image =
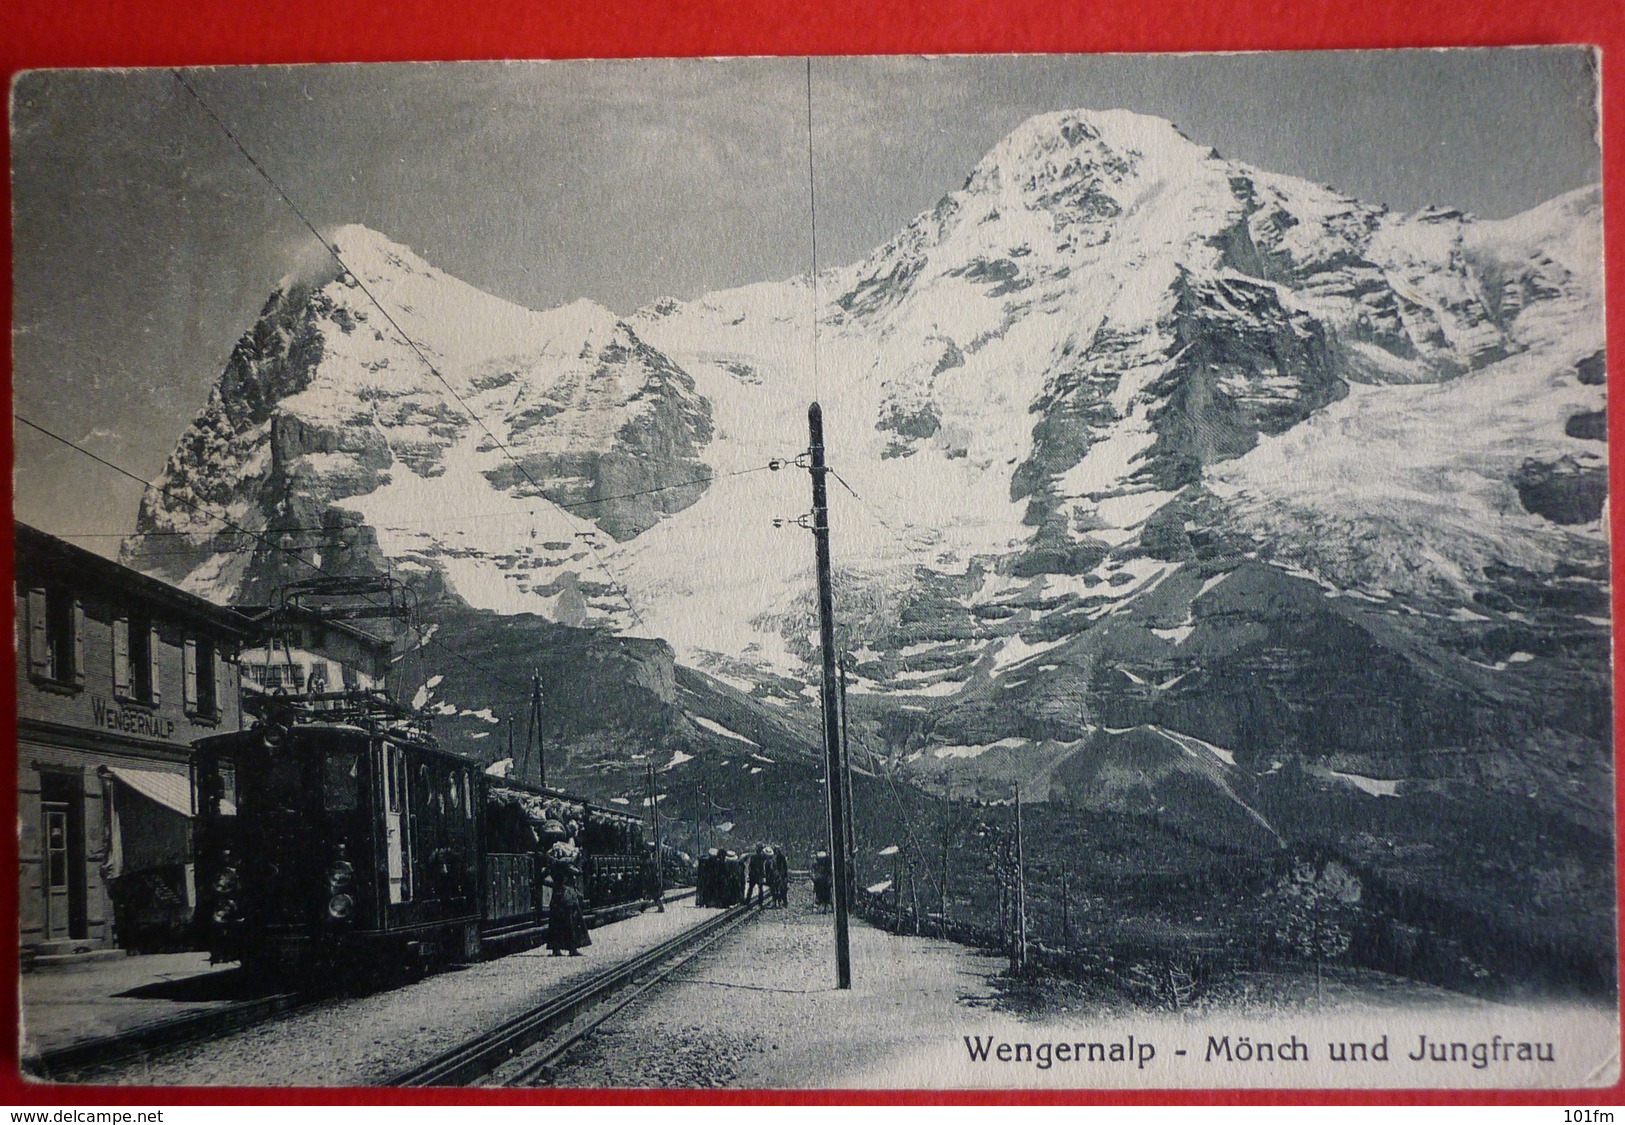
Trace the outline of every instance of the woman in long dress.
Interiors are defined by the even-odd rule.
[[[547,943],[554,956],[568,955],[579,956],[581,948],[591,945],[591,941],[585,921],[583,899],[581,891],[582,873],[579,863],[580,850],[567,843],[559,843],[550,850],[548,880],[553,890],[549,913]]]

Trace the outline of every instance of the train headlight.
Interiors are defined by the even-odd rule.
[[[234,893],[240,886],[240,878],[237,872],[229,867],[216,872],[211,884],[212,890],[219,895],[228,895]]]
[[[234,920],[237,913],[237,904],[230,899],[220,899],[215,904],[211,916],[214,923],[224,925]]]
[[[355,875],[354,868],[349,862],[341,859],[331,863],[327,871],[327,880],[330,893],[335,895],[347,889],[353,884]]]
[[[338,893],[331,896],[327,905],[327,911],[330,917],[336,921],[345,921],[353,916],[355,909],[355,900],[348,894]]]

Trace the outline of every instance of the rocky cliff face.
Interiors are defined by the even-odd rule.
[[[145,500],[127,561],[214,597],[255,596],[309,568],[391,570],[459,606],[665,638],[680,665],[671,681],[638,686],[639,738],[672,750],[669,771],[803,769],[816,743],[810,542],[773,521],[806,510],[806,477],[767,468],[805,448],[805,404],[817,396],[828,420],[837,590],[854,738],[865,766],[934,788],[1002,797],[1016,780],[1035,798],[1160,818],[1244,849],[1278,849],[1315,832],[1377,864],[1422,861],[1354,846],[1371,825],[1430,849],[1439,879],[1462,876],[1430,826],[1556,820],[1580,834],[1554,866],[1607,862],[1611,753],[1600,193],[1584,189],[1502,222],[1440,208],[1404,216],[1218,156],[1154,117],[1074,111],[1031,119],[992,150],[963,184],[863,261],[809,277],[659,303],[623,320],[586,302],[538,314],[479,293],[362,227],[334,235],[347,269],[283,282]],[[249,548],[175,497],[196,498],[286,549]],[[581,687],[610,725],[620,697]],[[1332,802],[1340,827],[1297,814]],[[579,734],[582,753],[598,762],[608,743]],[[1609,885],[1600,868],[1581,880],[1593,898]],[[705,672],[703,702],[679,681]]]
[[[165,468],[162,491],[149,491],[125,560],[216,598],[256,597],[281,581],[313,575],[310,565],[378,570],[389,564],[474,605],[510,611],[531,610],[574,623],[627,611],[595,544],[631,538],[693,502],[705,489],[701,451],[711,438],[710,408],[687,375],[606,310],[584,302],[546,313],[531,312],[474,290],[364,227],[345,227],[332,237],[343,268],[284,281],[234,352],[223,377]],[[187,499],[226,509],[237,526],[267,535],[269,547],[196,513]],[[348,541],[359,526],[367,542]]]

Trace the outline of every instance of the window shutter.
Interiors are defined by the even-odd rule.
[[[82,602],[77,599],[73,602],[72,611],[73,644],[72,655],[74,683],[82,686],[86,681],[86,673],[84,657],[84,645],[85,617]]]
[[[28,652],[30,675],[39,678],[49,678],[51,671],[51,663],[48,637],[46,592],[42,589],[30,589],[27,596],[28,608],[27,612],[29,633]]]
[[[132,694],[133,677],[130,656],[130,621],[126,618],[120,617],[113,620],[113,671],[114,691],[117,696],[128,697]]]
[[[198,700],[198,676],[197,643],[195,639],[188,638],[184,641],[183,656],[183,700],[186,711],[195,711]]]
[[[159,633],[156,626],[152,626],[149,631],[149,648],[148,652],[150,671],[150,702],[155,705],[161,704],[160,667],[160,652]]]
[[[212,644],[209,648],[209,660],[210,666],[205,672],[212,680],[213,685],[212,698],[212,712],[209,718],[218,721],[222,715],[224,704],[222,674],[225,663],[218,649]]]

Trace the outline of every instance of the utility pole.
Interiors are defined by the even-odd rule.
[[[516,761],[513,767],[513,775],[522,782],[528,782],[529,778],[527,768],[534,735],[534,728],[536,716],[535,709],[535,682],[533,677],[533,688],[532,695],[527,707],[527,729],[523,753],[520,759]]]
[[[897,933],[903,933],[903,849],[897,849],[892,854],[892,907],[897,913]]]
[[[543,699],[539,669],[533,672],[533,688],[532,705],[535,717],[538,784],[545,788],[546,784],[545,755],[542,706]]]
[[[1063,865],[1061,895],[1063,942],[1063,948],[1070,953],[1072,943],[1071,938],[1070,911],[1069,901],[1070,863]]]
[[[822,697],[826,746],[826,787],[830,817],[830,851],[832,855],[837,988],[851,989],[851,974],[848,917],[851,886],[848,873],[847,818],[844,765],[840,742],[840,720],[837,714],[837,691],[835,646],[825,452],[821,406],[814,401],[808,411],[813,502],[813,529],[815,541],[822,658]]]
[[[857,850],[855,836],[855,806],[853,791],[850,744],[848,739],[846,663],[844,651],[838,658],[839,680],[839,702],[842,791],[846,813],[846,850],[850,864],[848,871],[848,902],[855,900],[856,863]]]
[[[920,931],[920,915],[918,885],[915,865],[912,855],[907,866],[907,872],[910,894],[911,915],[910,920],[910,933],[918,937]]]
[[[942,878],[939,890],[939,936],[946,937],[948,924],[949,876],[951,845],[951,830],[952,824],[950,799],[946,791],[943,796],[944,813],[943,826]]]
[[[653,763],[646,765],[646,771],[654,846],[654,878],[655,900],[657,912],[664,913],[663,859],[659,812]]]
[[[1026,966],[1027,948],[1027,929],[1022,808],[1019,787],[1017,783],[1015,791],[1016,845],[1016,955],[1014,967],[1018,970],[1024,970]]]
[[[700,795],[705,808],[706,839],[707,847],[715,846],[716,829],[715,824],[715,802],[710,798],[707,789],[701,788]]]
[[[536,748],[538,785],[546,787],[545,758],[543,747],[541,678],[539,671],[532,670],[532,690],[528,715],[526,741],[523,759],[515,764],[514,772],[522,780],[527,780],[525,767],[529,761],[533,740]]]

